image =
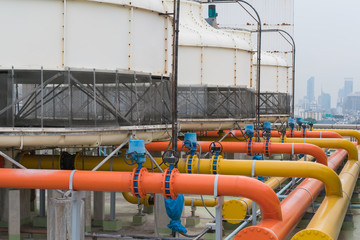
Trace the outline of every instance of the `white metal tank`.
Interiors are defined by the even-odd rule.
[[[252,53],[251,40],[250,34],[245,32],[220,30],[212,27],[205,21],[202,15],[202,5],[196,2],[190,1],[181,1],[179,47],[179,85],[195,85],[218,86],[239,86],[250,87]]]
[[[50,1],[38,0],[1,0],[0,5],[1,9],[0,20],[1,24],[0,55],[0,69],[9,69],[13,66],[17,69],[39,69],[41,65],[46,70],[52,69],[63,70],[67,68],[76,69],[118,70],[147,72],[155,75],[168,74],[171,64],[171,38],[172,32],[171,23],[168,16],[162,14],[167,12],[166,5],[162,0],[94,0],[90,1],[70,0],[54,0]]]
[[[290,93],[289,80],[289,67],[285,59],[273,53],[262,52],[261,56],[260,91],[263,92],[286,93]],[[257,63],[257,52],[253,56],[253,75],[252,79],[254,88],[256,89]]]

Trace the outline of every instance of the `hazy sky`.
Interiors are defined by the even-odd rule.
[[[296,100],[306,95],[306,80],[312,76],[315,76],[315,96],[319,95],[322,87],[323,91],[332,94],[332,106],[335,107],[338,89],[342,88],[344,84],[344,77],[354,77],[354,91],[360,91],[360,0],[295,0],[295,25],[296,57],[297,62],[296,67]]]

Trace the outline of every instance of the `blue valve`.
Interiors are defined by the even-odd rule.
[[[146,151],[145,147],[144,140],[130,140],[129,143],[129,147],[127,153],[131,159],[137,163],[137,164],[141,164],[145,162],[146,160]]]
[[[271,123],[269,122],[264,122],[264,131],[265,131],[269,133],[271,132]]]
[[[191,151],[191,152],[195,152],[197,149],[197,137],[196,133],[185,133],[184,136],[184,147],[185,147]]]
[[[299,117],[299,118],[296,119],[296,123],[297,123],[299,127],[299,131],[301,128],[303,123],[302,119],[303,121],[303,119]]]
[[[290,129],[294,129],[295,125],[295,120],[293,118],[289,118],[288,123],[288,124],[290,128]]]
[[[246,125],[245,128],[245,134],[249,139],[250,137],[250,139],[254,137],[254,125]]]

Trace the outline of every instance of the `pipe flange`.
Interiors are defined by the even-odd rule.
[[[305,128],[302,132],[303,136],[303,138],[306,138],[307,132],[307,130]]]
[[[198,156],[195,154],[191,155],[188,155],[187,157],[185,167],[186,165],[186,173],[190,174],[193,173],[194,173],[194,163],[197,159],[199,162]]]
[[[271,142],[272,141],[268,140],[264,143],[264,154],[266,157],[270,157],[271,155]]]
[[[144,173],[148,172],[146,168],[135,168],[132,173],[131,182],[131,191],[132,195],[139,198],[143,198],[147,195],[142,185],[142,177]]]
[[[251,139],[246,143],[248,143],[247,152],[248,157],[249,156],[253,156],[253,145]]]
[[[179,171],[177,168],[175,168],[171,170],[167,168],[163,174],[161,186],[162,186],[161,189],[163,193],[164,198],[167,199],[171,198],[172,199],[176,199],[178,195],[179,194],[176,194],[173,187],[174,183],[174,179],[177,173],[178,175]]]
[[[218,174],[220,167],[220,161],[224,158],[220,155],[216,156],[217,155],[213,155],[211,159],[210,166],[210,173],[215,175]]]

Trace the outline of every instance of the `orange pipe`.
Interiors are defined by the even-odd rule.
[[[283,220],[277,223],[262,220],[258,225],[249,227],[242,230],[235,236],[234,240],[247,239],[268,240],[267,235],[272,236],[274,240],[281,240],[286,238],[303,216],[308,208],[315,199],[322,189],[324,185],[318,180],[307,178],[284,199],[281,203],[281,208],[283,215]],[[329,164],[334,171],[346,157],[347,153],[346,151],[341,149],[337,151],[329,157]]]
[[[322,164],[327,165],[327,157],[323,150],[319,147],[311,144],[301,143],[271,143],[269,145],[270,153],[275,154],[307,154],[312,156],[316,158],[317,162]],[[223,148],[223,152],[240,153],[247,153],[248,149],[248,143],[244,142],[221,142]],[[165,151],[170,143],[168,142],[153,142],[146,145],[147,150],[152,151]],[[252,153],[265,153],[265,143],[252,142]],[[197,142],[201,147],[201,151],[205,152],[209,151],[209,147],[212,142]],[[180,151],[184,142],[178,141],[178,151]],[[292,149],[294,145],[294,153]]]
[[[305,137],[308,138],[342,138],[342,136],[338,133],[334,132],[310,131],[305,131]],[[230,131],[226,130],[222,132],[224,133],[218,134],[221,132],[217,131],[209,131],[205,132],[197,131],[197,136],[208,137],[220,137]],[[227,137],[233,137],[231,136],[239,137],[243,137],[243,133],[239,130],[233,130],[232,129],[231,134],[227,135]],[[292,137],[301,138],[303,137],[303,131],[293,131],[293,135]],[[271,130],[271,136],[274,137],[281,137],[282,135],[281,133],[275,130]],[[292,131],[287,131],[286,133],[286,137],[291,137],[291,132]],[[263,131],[260,131],[260,137],[264,136],[263,135]],[[257,134],[255,131],[255,136],[257,136]]]
[[[262,216],[264,220],[274,223],[281,221],[282,217],[280,203],[274,191],[267,185],[257,180],[247,177],[218,175],[218,195],[223,196],[240,196],[252,199],[260,205]],[[0,169],[0,188],[19,188],[42,189],[60,189],[65,190],[69,189],[70,176],[72,171],[60,170],[34,170],[12,169]],[[131,192],[131,181],[133,177],[133,173],[127,172],[112,172],[90,171],[75,171],[73,178],[73,190],[121,192]],[[215,175],[193,174],[182,174],[174,171],[172,179],[172,190],[176,194],[180,194],[213,195]],[[143,193],[163,193],[163,185],[164,173],[150,173],[144,170],[143,174],[139,176],[139,186],[141,186]]]

